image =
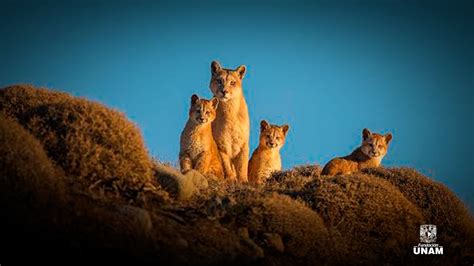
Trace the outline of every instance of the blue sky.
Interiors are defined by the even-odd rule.
[[[259,120],[264,119],[277,124],[289,123],[290,129],[286,145],[282,150],[283,166],[287,168],[301,164],[323,164],[333,157],[347,154],[360,143],[362,128],[367,127],[376,132],[393,132],[394,138],[384,165],[414,167],[452,188],[473,210],[474,200],[473,194],[474,160],[473,155],[474,117],[472,109],[474,98],[474,9],[470,2],[396,1],[324,1],[309,3],[290,1],[245,2],[163,2],[131,1],[127,2],[49,1],[2,1],[0,12],[0,87],[15,83],[29,83],[65,91],[96,100],[125,112],[142,130],[151,153],[162,160],[176,162],[179,148],[179,136],[186,120],[190,96],[194,93],[209,98],[210,62],[215,59],[231,69],[243,63],[249,68],[243,84],[251,119],[251,151],[257,146]]]

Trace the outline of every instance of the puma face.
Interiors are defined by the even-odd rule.
[[[372,158],[382,157],[386,155],[390,141],[392,140],[392,134],[388,133],[389,134],[382,135],[377,133],[373,133],[368,129],[364,129],[362,134],[363,136],[363,140],[361,148],[362,152],[369,157]]]
[[[241,97],[242,93],[242,81],[246,71],[246,67],[242,65],[234,70],[229,69],[225,69],[216,61],[211,62],[211,73],[212,75],[210,84],[210,88],[215,97],[216,97],[222,102],[226,102],[232,99],[236,98]]]
[[[284,145],[289,128],[289,126],[287,125],[280,126],[274,125],[270,125],[267,121],[263,120],[262,120],[260,124],[261,128],[260,139],[260,145],[267,148],[272,149],[279,149]]]
[[[198,124],[205,124],[210,123],[215,120],[216,116],[216,111],[219,101],[216,97],[210,100],[200,99],[195,93],[191,98],[191,105],[190,109],[189,114],[191,120]]]

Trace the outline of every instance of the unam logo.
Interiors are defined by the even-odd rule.
[[[443,253],[443,247],[435,243],[436,242],[437,232],[436,225],[428,224],[425,225],[420,225],[420,242],[422,242],[417,245],[419,246],[414,246],[413,251],[415,255],[422,254],[438,254],[442,255]]]
[[[436,242],[436,225],[427,224],[425,225],[420,225],[420,242],[425,243],[432,243]]]

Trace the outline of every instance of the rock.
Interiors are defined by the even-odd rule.
[[[120,206],[114,206],[118,213],[117,217],[120,217],[118,223],[119,224],[124,225],[125,228],[129,228],[138,235],[140,235],[144,237],[151,234],[152,228],[152,223],[151,218],[148,211],[143,209],[128,205],[124,205]]]
[[[184,200],[188,199],[195,193],[196,189],[194,184],[194,180],[198,180],[198,177],[193,177],[197,175],[192,173],[188,176],[185,176],[176,170],[169,166],[162,164],[158,163],[154,163],[153,168],[154,175],[158,182],[169,194],[175,198],[180,200]]]
[[[240,227],[237,232],[239,236],[243,238],[247,239],[251,238],[249,236],[248,228],[244,227]]]
[[[189,244],[187,243],[189,242],[184,239],[180,237],[179,237],[176,242],[178,246],[184,249],[188,248]]]
[[[224,208],[226,208],[232,206],[236,204],[236,200],[232,197],[226,197],[222,199],[222,204]]]
[[[202,174],[195,170],[190,170],[184,175],[186,179],[191,179],[195,189],[199,190],[203,189],[207,189],[209,185],[207,179]]]
[[[241,239],[241,243],[250,249],[254,259],[263,258],[264,256],[264,250],[259,246],[250,238],[248,228],[246,227],[241,227],[237,229],[237,234]]]
[[[284,245],[282,240],[279,234],[273,233],[264,233],[265,242],[268,247],[273,249],[279,252],[284,252]]]
[[[224,210],[223,208],[222,199],[218,195],[214,195],[207,203],[207,213],[211,216],[220,216],[222,215]]]

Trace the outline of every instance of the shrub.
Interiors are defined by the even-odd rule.
[[[339,176],[328,178],[317,177],[303,188],[296,196],[309,204],[314,210],[320,214],[329,230],[333,232],[339,232],[342,241],[346,241],[348,246],[348,258],[352,261],[367,263],[380,261],[400,263],[410,254],[412,246],[417,244],[418,238],[418,229],[423,220],[422,216],[417,207],[412,204],[393,186],[385,181],[361,174],[356,174],[347,176]]]
[[[0,167],[0,203],[5,208],[10,208],[16,212],[44,212],[52,208],[50,206],[58,206],[65,196],[65,192],[64,175],[61,169],[55,166],[53,162],[49,159],[38,140],[36,139],[16,122],[6,118],[0,112],[0,160],[2,167]]]
[[[0,110],[9,116],[14,118],[42,143],[50,158],[63,168],[67,175],[73,177],[87,188],[96,189],[107,195],[119,194],[130,200],[134,200],[145,185],[153,183],[151,171],[151,161],[146,150],[140,130],[126,118],[124,114],[95,102],[73,97],[63,93],[54,92],[29,86],[11,86],[0,91]]]
[[[30,85],[15,85],[9,86],[0,90],[0,112],[2,112],[8,117],[19,120],[31,109],[42,105],[62,102],[64,101],[73,99],[73,97],[66,93],[51,90],[43,88],[36,88]]]
[[[322,170],[320,166],[316,165],[304,165],[298,166],[288,170],[280,171],[273,173],[271,177],[266,180],[265,188],[270,190],[289,195],[292,195],[296,192],[301,190],[306,184],[310,182],[315,178],[319,177]]]

